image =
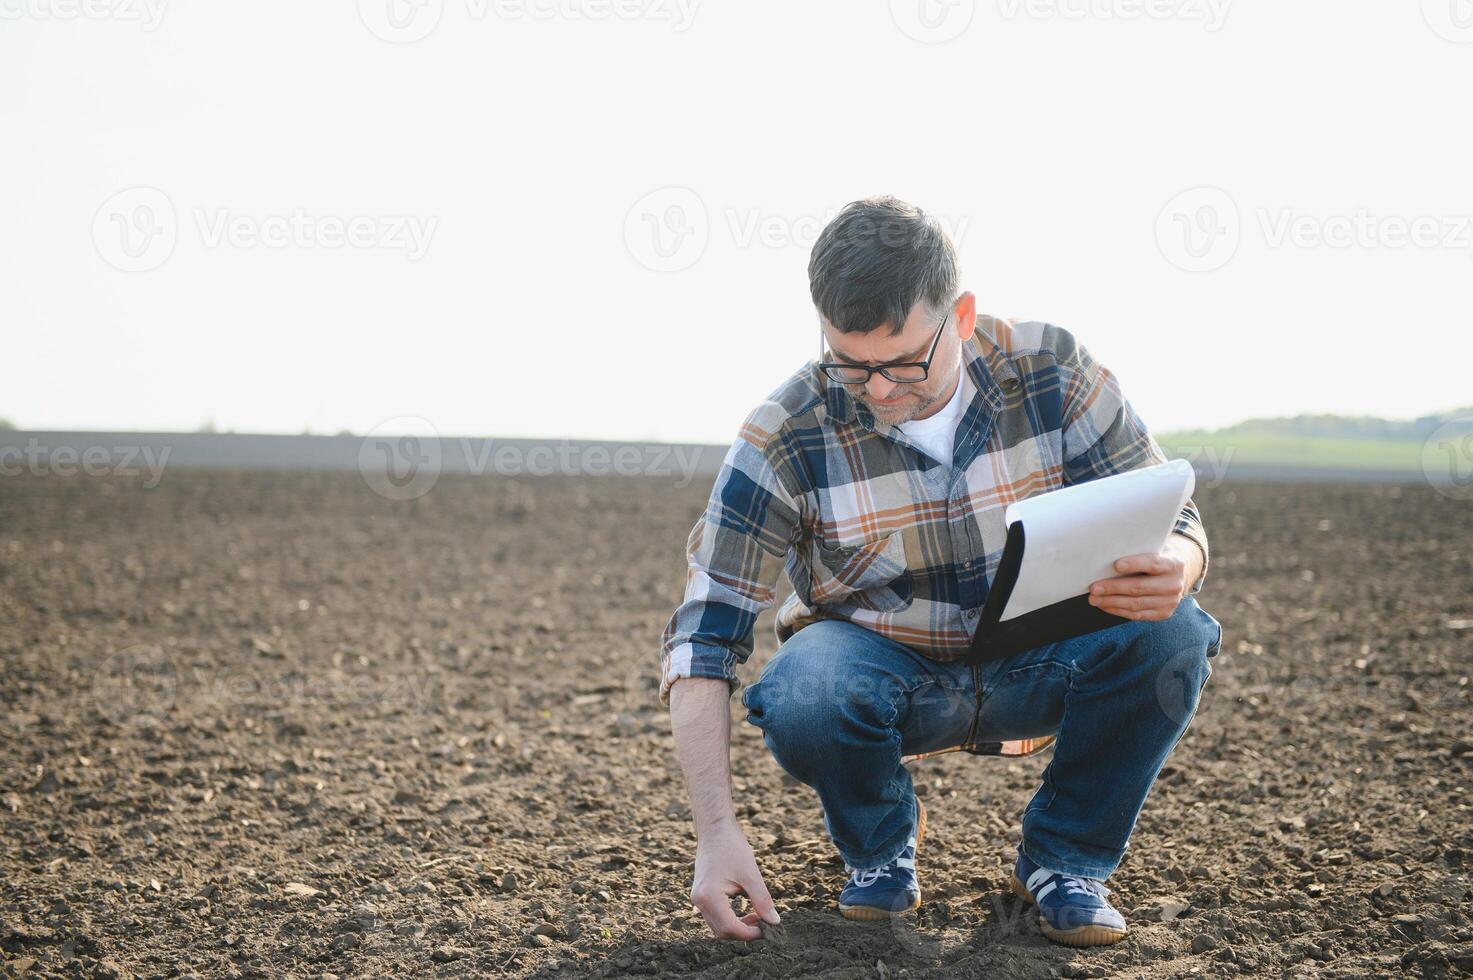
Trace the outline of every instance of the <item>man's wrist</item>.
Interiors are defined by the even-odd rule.
[[[1168,539],[1168,543],[1182,560],[1185,566],[1184,585],[1184,594],[1189,594],[1197,588],[1205,571],[1206,561],[1206,551],[1194,538],[1175,530]]]
[[[730,813],[704,820],[696,820],[696,831],[698,840],[711,840],[734,836],[745,838],[745,834],[742,829],[733,809]]]

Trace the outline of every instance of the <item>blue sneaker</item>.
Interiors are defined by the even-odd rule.
[[[1065,875],[1041,868],[1020,851],[1009,886],[1015,894],[1038,907],[1040,929],[1048,939],[1070,946],[1082,947],[1115,944],[1126,938],[1127,928],[1124,919],[1107,901],[1109,890],[1097,879]]]
[[[899,856],[892,862],[876,869],[860,871],[850,868],[850,877],[839,898],[839,909],[846,918],[859,921],[878,921],[915,910],[922,900],[916,871],[916,856],[919,843],[923,840],[926,827],[926,816],[923,804],[917,799],[917,823],[915,832]]]

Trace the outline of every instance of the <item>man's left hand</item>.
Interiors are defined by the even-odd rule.
[[[1092,583],[1089,598],[1091,604],[1109,613],[1133,620],[1158,621],[1167,620],[1201,574],[1203,561],[1200,549],[1189,539],[1173,533],[1159,554],[1143,554],[1124,557],[1114,563],[1119,576]]]

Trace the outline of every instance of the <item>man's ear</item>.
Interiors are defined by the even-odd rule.
[[[953,308],[959,335],[963,342],[970,340],[975,330],[976,324],[976,308],[975,295],[970,292],[964,292],[958,299]]]

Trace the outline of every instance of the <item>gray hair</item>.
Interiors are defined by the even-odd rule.
[[[939,313],[953,301],[958,289],[959,273],[954,245],[935,219],[918,208],[890,196],[866,198],[846,205],[822,231],[812,250],[809,265],[810,290],[814,304],[823,317],[842,333],[866,333],[889,323],[891,336],[900,333],[915,302],[923,300],[928,308]]]

